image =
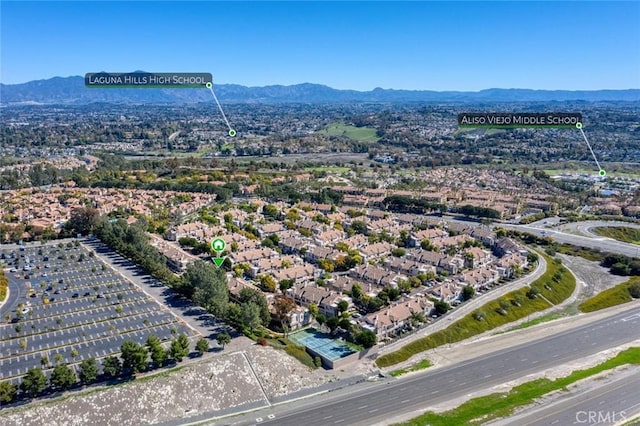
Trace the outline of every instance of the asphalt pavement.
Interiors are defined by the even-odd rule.
[[[511,229],[523,232],[527,232],[542,237],[550,237],[560,243],[565,243],[595,249],[602,251],[640,258],[640,246],[621,242],[610,238],[602,237],[590,237],[571,234],[552,229],[547,229],[524,225],[517,225],[502,223],[495,226],[507,229]]]
[[[372,386],[353,387],[317,397],[312,400],[295,402],[281,406],[276,406],[233,418],[220,419],[216,424],[257,424],[323,426],[336,424],[355,425],[368,425],[385,422],[404,413],[421,410],[528,375],[640,339],[640,307],[598,321],[505,350],[481,356],[475,359],[410,377],[388,380]]]
[[[616,425],[634,417],[640,413],[640,369],[632,373],[623,372],[617,373],[618,377],[602,386],[598,386],[584,392],[560,398],[556,403],[548,403],[541,407],[527,410],[519,415],[491,423],[492,426],[516,426],[583,425],[591,426],[600,425]]]

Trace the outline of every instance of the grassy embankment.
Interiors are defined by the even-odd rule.
[[[392,371],[390,374],[392,377],[396,377],[400,376],[409,372],[413,372],[425,369],[431,366],[432,365],[430,361],[425,359],[424,359],[413,365],[408,369],[400,369]]]
[[[546,255],[542,254],[547,262],[547,269],[544,274],[530,285],[511,292],[495,300],[488,302],[474,312],[455,322],[445,329],[414,341],[393,352],[380,356],[375,362],[380,367],[388,367],[407,360],[417,354],[448,343],[458,342],[528,316],[533,313],[544,310],[563,301],[571,295],[575,288],[575,278],[557,259],[553,259]],[[531,289],[538,292],[538,296],[532,298]]]
[[[615,227],[597,227],[592,230],[598,235],[615,239],[622,242],[640,245],[640,229],[636,228],[621,226]]]
[[[575,371],[568,376],[553,380],[545,379],[534,380],[515,387],[508,392],[491,394],[483,397],[475,398],[463,404],[457,408],[440,414],[428,412],[401,425],[409,426],[428,425],[433,426],[468,425],[483,424],[491,420],[511,415],[516,409],[533,403],[535,399],[539,398],[551,392],[565,390],[570,385],[576,382],[617,367],[629,364],[636,365],[640,364],[640,348],[630,348],[621,352],[615,357],[588,369]]]
[[[605,290],[579,304],[579,310],[582,312],[591,312],[607,308],[629,302],[633,300],[630,290],[631,286],[634,284],[640,285],[640,277],[633,277],[628,280],[609,289]]]

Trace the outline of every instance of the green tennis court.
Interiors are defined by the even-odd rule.
[[[326,334],[320,332],[314,329],[307,329],[291,334],[288,338],[297,344],[304,346],[317,353],[321,356],[329,360],[334,361],[347,356],[357,351],[348,346],[346,342],[342,340],[334,338]]]

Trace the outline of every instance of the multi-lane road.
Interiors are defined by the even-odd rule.
[[[336,425],[367,425],[383,423],[401,414],[421,410],[534,373],[597,353],[601,351],[640,339],[640,306],[628,311],[566,331],[508,349],[479,357],[469,361],[403,379],[392,379],[373,386],[367,385],[362,388],[352,387],[306,401],[300,401],[268,408],[239,417],[220,419],[218,424],[260,424],[317,426]]]
[[[612,425],[622,423],[640,414],[640,393],[638,389],[640,381],[640,370],[636,369],[633,373],[620,372],[614,379],[601,386],[596,386],[584,392],[559,398],[556,402],[546,403],[541,407],[534,408],[512,418],[491,423],[492,426],[503,426],[520,425],[524,426],[575,425]]]
[[[556,229],[529,225],[517,225],[502,223],[496,226],[507,229],[511,229],[523,232],[527,232],[542,237],[550,237],[560,243],[565,243],[599,250],[614,253],[621,254],[632,257],[640,257],[640,246],[622,242],[606,237],[592,237],[572,234],[560,231]],[[608,226],[607,222],[603,222],[603,226]]]

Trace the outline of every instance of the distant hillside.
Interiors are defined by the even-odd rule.
[[[306,83],[297,85],[285,86],[278,85],[259,87],[249,87],[231,84],[215,85],[216,94],[221,101],[229,103],[291,103],[394,102],[425,101],[430,102],[535,102],[580,100],[585,101],[640,101],[640,89],[585,91],[559,91],[516,89],[489,89],[476,92],[454,92],[397,90],[377,88],[371,91],[337,90],[324,85]],[[12,85],[0,84],[0,103],[5,104],[35,103],[50,104],[83,104],[97,102],[128,103],[194,103],[212,100],[211,94],[205,89],[85,89],[83,77],[75,76],[63,78],[59,77]]]

